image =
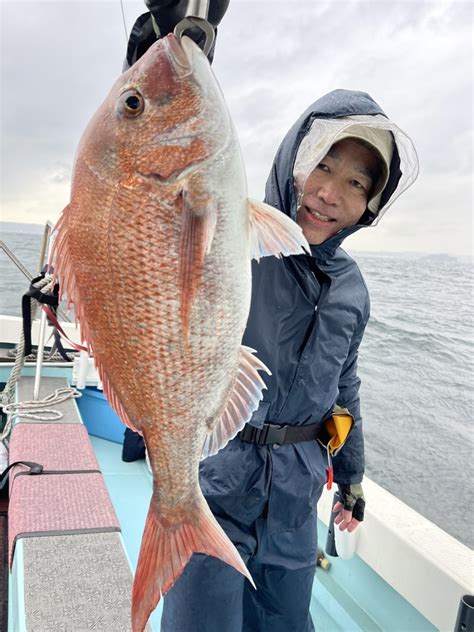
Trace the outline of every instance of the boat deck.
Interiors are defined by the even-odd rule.
[[[318,568],[314,582],[310,609],[316,629],[326,632],[409,632],[434,632],[434,627],[359,559],[344,561],[334,558],[328,558],[331,562],[331,568],[328,572]],[[122,536],[132,567],[136,567],[144,525],[152,490],[152,479],[144,459],[129,464],[121,461],[121,445],[90,435],[91,441],[122,529]],[[162,604],[161,601],[150,620],[153,630],[158,631]],[[320,545],[324,548],[327,532],[326,527],[319,521],[318,528]],[[351,592],[339,581],[342,573],[350,582]]]
[[[144,459],[131,463],[124,463],[121,459],[121,445],[96,437],[90,436],[91,441],[122,529],[122,535],[131,563],[134,569],[137,562],[142,534],[152,490],[152,480]],[[315,582],[311,606],[312,615],[317,629],[328,631],[358,631],[363,629],[351,617],[320,582]],[[161,601],[150,620],[153,630],[159,630],[159,623],[161,615]],[[374,624],[370,629],[375,630],[382,629]],[[323,574],[322,570],[317,574]]]
[[[81,582],[100,582],[100,578],[94,578],[94,557],[98,551],[88,551],[100,545],[96,537],[102,537],[107,541],[104,545],[115,549],[114,554],[123,556],[122,543],[125,550],[125,570],[127,575],[120,590],[116,586],[110,586],[107,595],[107,605],[114,604],[113,596],[125,590],[129,599],[131,580],[128,566],[134,569],[137,562],[142,535],[152,489],[152,481],[145,460],[125,464],[121,458],[122,446],[118,443],[94,436],[89,436],[90,441],[120,526],[121,533],[71,534],[57,535],[53,538],[43,537],[27,537],[17,541],[14,566],[10,587],[11,602],[10,621],[27,621],[28,595],[22,594],[23,586],[38,584],[38,579],[27,574],[36,571],[34,567],[25,567],[25,561],[33,546],[38,559],[48,546],[48,540],[62,541],[61,546],[51,555],[53,559],[67,554],[69,567],[76,572],[75,567],[87,562]],[[435,629],[427,620],[357,556],[348,561],[332,558],[329,572],[318,569],[313,588],[311,611],[316,628],[328,632],[390,631],[430,632]],[[76,403],[72,400],[59,406],[68,412],[60,423],[81,423]],[[19,389],[19,400],[31,400],[32,378],[23,377]],[[51,376],[42,380],[41,396],[64,384],[64,376],[59,382]],[[154,631],[160,630],[161,602],[148,621]],[[318,523],[320,545],[325,546],[326,526]],[[73,607],[66,599],[66,603],[61,603],[61,607]],[[30,460],[34,460],[34,445]],[[79,540],[86,546],[82,549]],[[8,628],[17,631],[16,627]]]
[[[90,436],[91,442],[119,521],[123,540],[132,568],[135,569],[137,564],[142,535],[152,491],[152,479],[144,459],[130,463],[123,462],[121,458],[122,445],[98,437]],[[161,601],[150,620],[151,628],[158,632],[161,615]]]

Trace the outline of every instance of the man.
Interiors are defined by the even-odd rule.
[[[289,131],[279,148],[267,182],[265,201],[299,222],[311,246],[311,254],[281,258],[268,257],[252,264],[252,302],[243,344],[253,348],[271,371],[262,403],[242,432],[220,452],[202,462],[200,484],[211,509],[243,557],[257,586],[256,592],[238,572],[213,557],[195,554],[164,599],[162,632],[310,632],[314,629],[309,610],[316,559],[316,504],[331,473],[330,457],[324,447],[325,421],[333,417],[334,410],[353,417],[353,426],[348,438],[333,460],[334,481],[338,484],[342,500],[336,521],[340,528],[352,531],[363,518],[362,478],[365,466],[358,390],[357,353],[369,316],[369,295],[357,265],[340,247],[345,238],[363,227],[375,225],[388,206],[416,178],[417,158],[410,140],[386,116],[368,94],[337,89],[311,105]]]

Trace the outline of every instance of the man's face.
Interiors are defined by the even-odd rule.
[[[333,145],[326,155],[308,177],[303,188],[303,193],[297,215],[297,221],[309,243],[316,246],[337,233],[342,229],[356,224],[366,209],[370,194],[379,172],[379,160],[369,148],[351,139],[345,139]]]

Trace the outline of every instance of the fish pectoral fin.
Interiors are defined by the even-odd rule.
[[[210,252],[216,228],[217,216],[217,203],[213,195],[205,189],[193,186],[192,188],[184,189],[181,194],[182,206],[182,220],[179,258],[180,262],[179,279],[179,285],[181,300],[180,314],[183,336],[185,340],[188,336],[190,315],[193,301],[201,283],[205,259]]]
[[[303,254],[305,250],[310,253],[310,248],[301,228],[284,213],[267,204],[249,199],[250,239],[250,257],[258,260],[264,256],[274,255],[278,257],[299,254]]]
[[[194,552],[204,553],[218,558],[230,565],[247,578],[255,589],[255,584],[238,551],[220,526],[210,510],[200,491],[198,498],[192,503],[187,505],[188,520],[166,527],[160,521],[160,517],[152,499],[147,517],[133,586],[131,615],[133,632],[143,632],[150,615],[163,595],[169,590],[181,573]],[[179,507],[182,513],[184,507]]]
[[[243,427],[251,417],[253,412],[257,409],[263,396],[263,390],[266,386],[258,371],[264,371],[271,376],[269,369],[254,355],[255,350],[241,345],[239,366],[233,390],[230,394],[224,411],[214,427],[209,433],[205,440],[201,458],[203,459],[216,453],[228,443]]]
[[[182,191],[183,211],[201,220],[202,224],[202,243],[205,254],[209,254],[215,233],[217,220],[217,201],[215,195],[196,178],[190,178],[187,186]]]

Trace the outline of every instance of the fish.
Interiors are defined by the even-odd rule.
[[[124,423],[143,436],[153,473],[153,489],[132,590],[131,620],[133,632],[142,631],[158,602],[178,578],[194,552],[216,556],[254,582],[238,552],[210,511],[199,485],[199,462],[224,447],[239,432],[258,406],[266,385],[261,373],[270,373],[253,350],[241,344],[250,308],[251,286],[251,259],[273,255],[278,257],[310,251],[300,227],[280,211],[248,198],[245,170],[237,135],[218,82],[203,51],[189,38],[176,39],[172,34],[158,41],[128,70],[119,77],[85,129],[74,160],[70,199],[55,227],[52,258],[62,294],[73,307],[83,341],[93,356],[108,401]]]

